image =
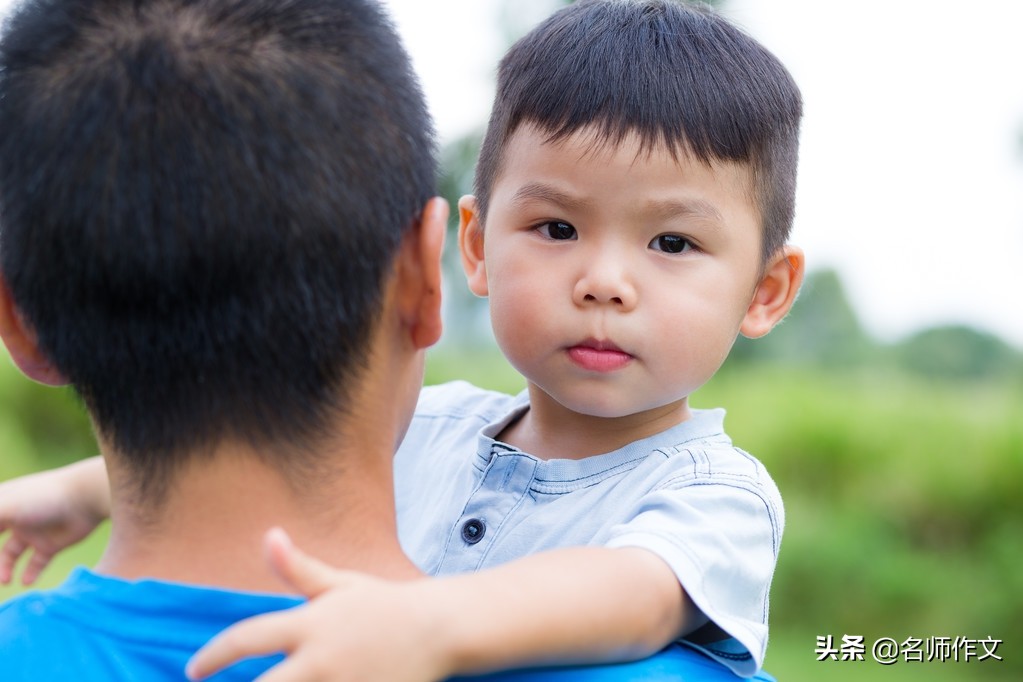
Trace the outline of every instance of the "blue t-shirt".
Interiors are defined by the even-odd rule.
[[[647,659],[635,662],[566,668],[533,669],[527,672],[496,673],[488,676],[471,678],[477,682],[573,682],[577,680],[584,682],[624,682],[654,680],[668,682],[739,682],[743,680],[727,667],[700,652],[680,644],[676,644]],[[753,682],[776,682],[775,678],[761,670],[749,680]],[[469,678],[457,678],[457,682],[461,682]]]
[[[14,680],[96,682],[185,680],[184,669],[189,658],[215,634],[243,618],[300,605],[301,599],[279,595],[239,592],[152,580],[128,581],[102,576],[80,567],[58,589],[30,592],[0,605],[0,680]],[[459,679],[480,682],[604,682],[630,680],[673,680],[681,682],[734,682],[737,678],[726,669],[698,653],[676,646],[641,662],[614,665],[501,673],[489,676]],[[244,661],[209,679],[218,682],[252,680],[282,659],[279,655]]]
[[[122,680],[185,681],[184,667],[193,654],[216,634],[233,623],[257,614],[289,608],[302,603],[301,599],[280,595],[239,592],[151,580],[128,581],[102,576],[80,567],[58,589],[30,592],[0,605],[0,678],[7,680],[74,680],[78,682],[108,682]],[[244,661],[209,679],[219,682],[252,680],[282,658],[275,656]]]

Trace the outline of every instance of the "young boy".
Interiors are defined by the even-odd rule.
[[[396,487],[402,544],[421,569],[436,576],[481,570],[460,584],[478,595],[464,607],[482,633],[499,632],[509,619],[532,618],[542,643],[507,648],[505,662],[549,659],[579,642],[573,656],[607,659],[642,655],[680,638],[746,677],[761,668],[767,640],[768,594],[784,522],[779,493],[759,461],[732,445],[722,428],[723,411],[691,409],[687,397],[716,372],[738,334],[760,337],[788,313],[805,268],[801,251],[785,244],[792,221],[801,100],[798,90],[783,66],[760,45],[711,12],[664,0],[581,0],[553,15],[512,47],[501,63],[496,100],[479,159],[474,196],[460,200],[459,249],[472,292],[489,297],[495,334],[505,356],[527,378],[528,390],[515,398],[457,383],[425,389],[396,459]],[[197,673],[259,650],[294,650],[274,622],[294,624],[294,613],[264,617],[258,646],[231,635],[204,652]],[[576,619],[550,620],[546,603],[577,604]],[[308,646],[331,644],[331,628],[305,628]],[[326,623],[339,606],[321,607],[321,598],[302,608]],[[507,593],[521,594],[522,612],[510,612]],[[7,562],[25,548],[19,542]],[[345,662],[336,660],[340,680]]]

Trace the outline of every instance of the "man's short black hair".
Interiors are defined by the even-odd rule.
[[[345,403],[344,386],[360,369],[398,243],[434,190],[435,174],[432,124],[406,54],[391,24],[373,0],[40,0],[22,5],[10,18],[0,44],[0,267],[16,301],[44,351],[82,396],[102,436],[130,461],[148,484],[157,486],[183,453],[235,439],[258,447],[273,444],[311,445]]]
[[[604,144],[617,144],[630,134],[638,134],[647,150],[663,145],[674,154],[689,154],[703,162],[718,160],[746,163],[751,170],[754,199],[761,212],[763,228],[762,253],[765,260],[787,241],[793,218],[801,97],[793,79],[778,59],[745,33],[709,9],[670,0],[580,0],[551,15],[512,47],[500,64],[495,102],[477,166],[475,191],[483,217],[487,213],[491,189],[501,169],[503,151],[512,134],[523,124],[531,124],[547,134],[551,143],[593,126]]]

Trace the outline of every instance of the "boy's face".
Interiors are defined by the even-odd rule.
[[[638,137],[629,136],[620,144],[594,144],[591,131],[583,130],[557,143],[545,143],[546,134],[526,125],[514,133],[505,150],[502,169],[493,186],[485,230],[473,219],[474,201],[463,201],[463,255],[472,290],[488,297],[497,341],[513,366],[546,395],[576,413],[600,417],[622,417],[674,405],[686,410],[686,397],[711,377],[722,363],[743,326],[759,285],[761,235],[759,214],[752,201],[750,173],[744,165],[716,162],[709,166],[682,155],[675,159],[666,149],[642,150]]]

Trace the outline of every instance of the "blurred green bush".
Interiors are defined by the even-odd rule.
[[[772,594],[772,625],[790,641],[799,632],[800,658],[772,668],[778,676],[814,668],[815,635],[863,635],[868,643],[884,636],[899,640],[937,636],[1003,639],[998,651],[1005,661],[931,664],[906,663],[888,668],[872,663],[816,662],[822,679],[833,679],[831,672],[860,671],[849,679],[894,679],[894,675],[924,674],[931,680],[1023,680],[1023,502],[1023,387],[1008,383],[933,382],[903,373],[832,373],[787,367],[728,367],[694,397],[696,405],[722,405],[728,408],[727,428],[737,444],[756,454],[773,474],[786,502],[787,528]]]
[[[0,346],[0,478],[4,479],[41,469],[61,465],[97,453],[89,421],[75,394],[68,388],[52,388],[29,381],[17,369]]]

